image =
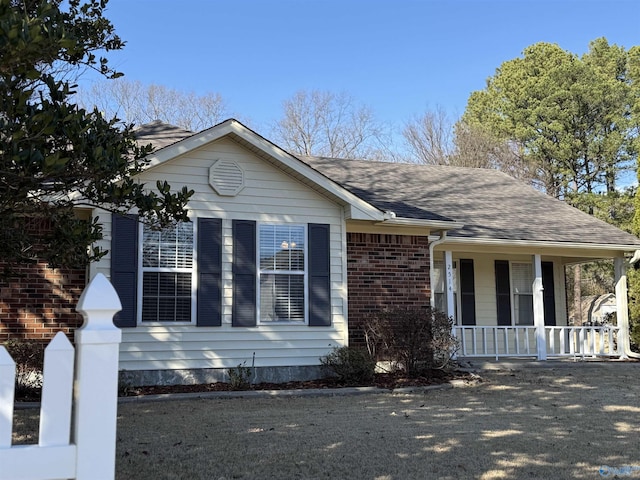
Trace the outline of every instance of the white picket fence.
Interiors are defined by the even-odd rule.
[[[80,299],[76,309],[84,316],[84,325],[75,332],[76,353],[74,369],[74,348],[63,333],[59,332],[46,348],[40,416],[39,443],[35,445],[12,445],[15,375],[15,364],[4,347],[0,346],[0,480],[76,479],[81,480],[113,479],[115,475],[115,458],[119,345],[121,341],[121,332],[112,322],[113,315],[122,309],[116,290],[102,274],[98,274],[89,284]]]

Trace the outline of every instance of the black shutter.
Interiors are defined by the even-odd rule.
[[[495,263],[496,300],[497,308],[497,321],[498,325],[511,325],[511,296],[510,289],[509,266],[509,262],[504,260],[496,260]]]
[[[222,268],[221,264],[222,252],[222,219],[206,218],[198,218],[198,245],[197,260],[198,264],[197,321],[197,326],[221,326],[221,305],[222,301],[221,276]]]
[[[233,220],[232,224],[233,246],[233,293],[232,326],[239,327],[252,327],[256,325],[256,221]]]
[[[543,290],[544,312],[544,317],[545,325],[550,326],[556,326],[556,321],[555,299],[554,290],[554,281],[553,262],[542,262],[542,278]]]
[[[330,251],[329,238],[330,226],[327,224],[308,224],[308,267],[309,297],[308,301],[309,309],[309,326],[331,326],[330,278]]]
[[[460,282],[461,304],[461,317],[462,325],[476,325],[475,291],[474,268],[473,259],[460,259]]]
[[[138,266],[138,227],[137,216],[133,215],[124,216],[112,214],[111,266],[111,282],[119,296],[122,306],[122,310],[114,316],[114,324],[118,327],[135,327],[137,323],[137,286],[138,276],[137,272]]]

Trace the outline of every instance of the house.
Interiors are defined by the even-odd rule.
[[[616,313],[616,299],[614,294],[610,293],[599,295],[593,295],[583,296],[580,300],[580,310],[577,310],[573,304],[569,310],[569,324],[580,324],[579,318],[585,325],[598,325],[615,321]],[[577,316],[576,312],[581,312]]]
[[[139,141],[156,145],[148,168],[138,176],[148,186],[165,179],[174,187],[187,185],[196,192],[188,204],[191,222],[159,233],[137,222],[134,214],[121,217],[97,210],[105,234],[101,245],[110,253],[88,268],[89,279],[100,271],[110,278],[122,300],[123,308],[114,321],[124,330],[120,356],[121,377],[135,384],[197,383],[224,380],[227,370],[241,364],[253,366],[257,382],[312,378],[319,375],[319,358],[338,345],[364,345],[362,327],[369,314],[391,306],[423,307],[433,303],[453,317],[463,356],[527,356],[541,359],[557,355],[625,355],[627,317],[619,314],[617,327],[569,327],[564,288],[564,267],[568,264],[604,258],[615,258],[618,312],[626,311],[626,258],[640,248],[640,240],[533,189],[498,171],[293,156],[235,120],[229,120],[196,134],[157,122],[138,128]]]

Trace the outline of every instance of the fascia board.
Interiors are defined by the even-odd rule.
[[[445,221],[433,220],[417,219],[402,217],[396,217],[394,218],[386,219],[377,225],[390,226],[396,225],[401,226],[427,228],[442,230],[453,230],[462,228],[465,224],[454,221]]]
[[[498,246],[529,247],[534,248],[585,249],[625,251],[623,252],[634,251],[640,248],[640,244],[608,244],[586,243],[568,242],[546,241],[513,240],[501,239],[479,238],[447,237],[446,241],[441,245],[454,244],[459,244]]]

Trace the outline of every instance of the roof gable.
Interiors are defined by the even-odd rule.
[[[383,221],[384,212],[344,188],[310,166],[291,155],[234,119],[230,119],[196,134],[158,121],[142,126],[136,131],[143,133],[138,137],[140,142],[149,142],[159,148],[146,157],[149,162],[147,168],[155,168],[172,159],[225,137],[231,139],[282,170],[339,204],[344,206],[347,218],[374,221]],[[168,138],[164,141],[163,134],[167,134]]]

